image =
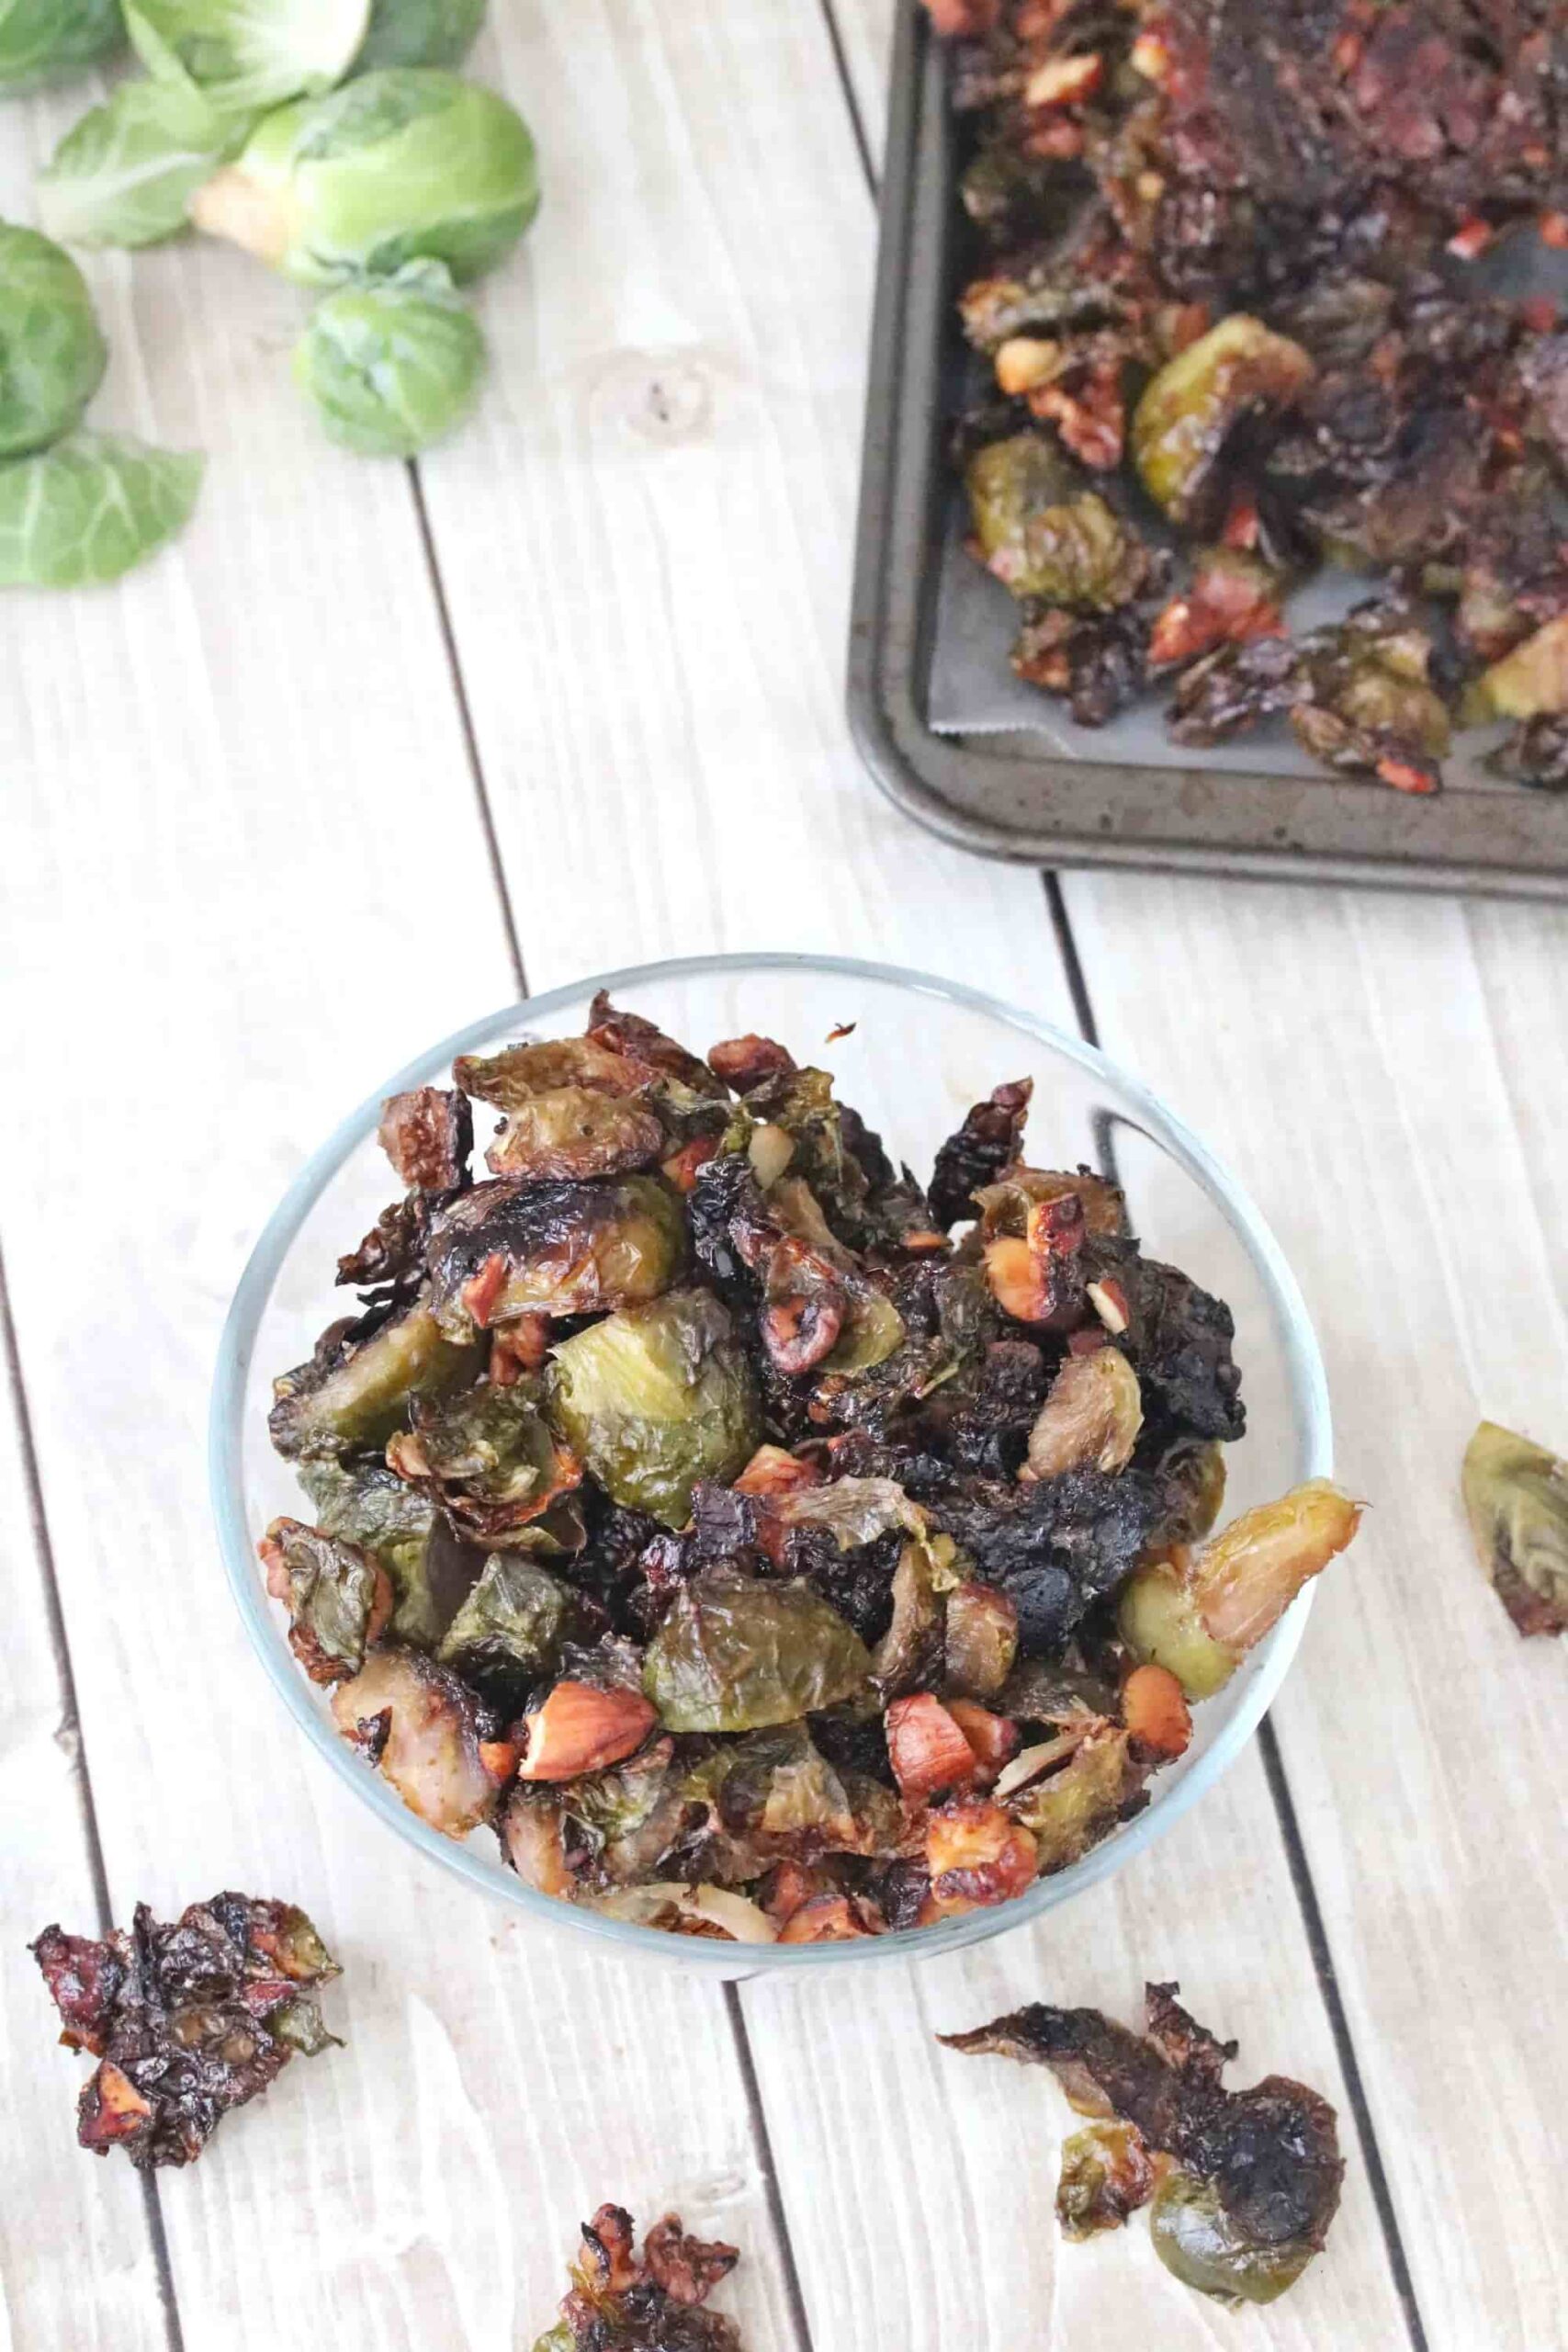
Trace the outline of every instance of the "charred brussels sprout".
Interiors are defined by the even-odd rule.
[[[512,1552],[492,1555],[442,1639],[437,1655],[505,1716],[517,1713],[534,1684],[557,1670],[565,1644],[584,1630],[582,1604],[569,1585],[532,1560]]]
[[[377,1560],[357,1546],[284,1517],[273,1521],[260,1548],[269,1593],[289,1608],[291,1648],[313,1681],[332,1684],[359,1671],[367,1645],[376,1639],[391,1614],[393,1595],[388,1574]]]
[[[457,428],[477,401],[487,365],[482,332],[454,295],[443,270],[425,265],[394,282],[344,288],[321,302],[294,354],[294,379],[314,403],[328,436],[358,454],[408,458]]]
[[[361,1672],[335,1690],[331,1707],[337,1728],[351,1743],[366,1750],[411,1810],[447,1836],[464,1837],[494,1811],[499,1789],[482,1757],[479,1702],[454,1674],[417,1652],[388,1645],[371,1651]]]
[[[1076,471],[1041,435],[1022,434],[984,447],[970,459],[965,477],[976,539],[987,569],[1017,596],[1034,598],[1074,611],[1111,611],[1131,601],[1148,574],[1148,555],[1136,536],[1097,492],[1087,490]]]
[[[402,1425],[412,1399],[442,1396],[470,1382],[481,1366],[482,1353],[468,1338],[447,1338],[428,1307],[417,1303],[339,1355],[331,1352],[277,1379],[269,1426],[277,1450],[289,1457],[310,1459],[381,1446]]]
[[[434,1314],[455,1336],[476,1325],[482,1329],[530,1313],[566,1317],[646,1303],[671,1286],[684,1256],[684,1228],[677,1199],[654,1178],[633,1176],[618,1181],[535,1184],[502,1180],[472,1187],[434,1221],[429,1249]]]
[[[108,352],[82,273],[63,251],[33,230],[0,222],[0,460],[41,449],[75,428],[104,375]]]
[[[397,1474],[437,1497],[460,1532],[496,1549],[531,1544],[530,1531],[548,1510],[581,1484],[581,1464],[555,1443],[542,1411],[538,1382],[519,1380],[508,1385],[486,1380],[438,1405],[416,1404],[412,1431],[399,1433],[388,1444],[388,1461]]]
[[[693,1487],[700,1479],[728,1479],[742,1468],[756,1445],[761,1428],[754,1378],[724,1306],[707,1292],[682,1290],[643,1306],[616,1312],[556,1348],[549,1387],[553,1423],[615,1500],[679,1528],[690,1517]]]
[[[487,1164],[496,1175],[541,1182],[580,1180],[647,1169],[660,1158],[665,1140],[663,1125],[653,1111],[638,1101],[579,1085],[563,1085],[535,1095],[513,1107],[497,1141],[486,1152]]]
[[[1149,2216],[1150,2236],[1161,2262],[1181,2282],[1226,2304],[1272,2302],[1295,2282],[1318,2249],[1311,2241],[1289,2240],[1280,2244],[1257,2244],[1224,2209],[1218,2186],[1179,2168],[1168,2174],[1155,2192]]]
[[[1133,417],[1132,447],[1135,466],[1151,497],[1174,521],[1202,533],[1210,526],[1220,458],[1235,426],[1249,411],[1264,405],[1285,410],[1293,405],[1314,374],[1313,362],[1303,348],[1242,312],[1226,318],[1163,367],[1145,390]]]
[[[437,70],[392,68],[367,74],[331,95],[279,108],[266,116],[234,164],[214,175],[193,202],[192,217],[203,231],[230,238],[288,276],[311,286],[392,277],[414,260],[443,262],[459,285],[477,277],[503,258],[532,221],[540,201],[534,141],[520,116],[497,94]]]
[[[863,1644],[844,1619],[803,1582],[768,1582],[717,1570],[682,1588],[648,1649],[643,1684],[667,1728],[676,1732],[737,1733],[787,1723],[833,1706],[864,1688],[872,1662]]]
[[[1546,1450],[1495,1423],[1482,1422],[1467,1447],[1462,1472],[1463,1498],[1481,1563],[1517,1628],[1523,1634],[1568,1633],[1568,1465]]]

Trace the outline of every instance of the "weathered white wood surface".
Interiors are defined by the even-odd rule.
[[[103,414],[213,453],[201,514],[177,553],[104,596],[6,600],[0,663],[9,728],[0,886],[0,1029],[9,1122],[0,1223],[114,1909],[254,1883],[305,1899],[351,1971],[333,2005],[350,2048],[286,2081],[160,2195],[185,2345],[223,2352],[327,2335],[348,2352],[525,2345],[549,2311],[574,2220],[607,2194],[736,2237],[748,2256],[729,2299],[759,2352],[795,2352],[785,2254],[798,2272],[814,2348],[976,2346],[1394,2347],[1408,2340],[1277,1821],[1256,1751],[1168,1840],[1067,1914],[971,1958],[739,1998],[790,2245],[777,2236],[731,2013],[718,1993],[533,1938],[417,1869],[307,1757],[263,1686],[222,1593],[205,1499],[200,1430],[218,1326],[248,1241],[300,1157],[341,1110],[420,1043],[511,993],[509,945],[407,478],[325,450],[285,380],[301,298],[235,255],[183,248],[92,267],[118,356]],[[673,0],[501,0],[475,67],[521,101],[541,137],[547,209],[523,257],[485,290],[496,378],[478,424],[424,468],[423,498],[529,983],[716,945],[815,946],[923,964],[1072,1018],[1039,878],[961,859],[896,818],[861,775],[840,713],[840,674],[874,235],[819,0],[700,10]],[[1468,1565],[1449,1487],[1472,1409],[1562,1426],[1560,1124],[1564,1058],[1553,917],[1121,878],[1067,889],[1103,1033],[1239,1162],[1300,1262],[1335,1358],[1347,1469],[1383,1505],[1355,1575],[1318,1611],[1281,1714],[1292,1787],[1432,2346],[1541,2352],[1564,2339],[1551,2197],[1562,1851],[1546,1732],[1562,1657],[1523,1654]],[[1169,2286],[1142,2236],[1063,2252],[1048,2208],[1064,2109],[1043,2076],[941,2052],[930,2036],[1041,1992],[1133,2011],[1142,1974],[1177,1975],[1256,2071],[1301,2072],[1340,2102],[1352,2168],[1331,2255],[1274,2313],[1233,2322]],[[132,2185],[69,2144],[74,2079],[17,1945],[49,1917],[91,1921],[89,1855],[64,1754],[23,1495],[6,1473],[0,1523],[24,1601],[6,1616],[5,1769],[38,1810],[6,1886],[5,2314],[15,2352],[164,2341],[152,2255]],[[28,161],[76,110],[74,96],[0,118],[0,209],[26,218]],[[842,0],[839,25],[868,130],[879,119],[885,0]]]

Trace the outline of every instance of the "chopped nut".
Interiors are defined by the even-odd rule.
[[[1031,108],[1078,103],[1098,88],[1104,79],[1104,63],[1100,54],[1091,52],[1085,55],[1050,58],[1035,71],[1025,86],[1024,104]]]
[[[995,356],[995,371],[998,389],[1010,397],[1021,395],[1050,380],[1060,366],[1062,346],[1053,340],[1014,336],[1002,343]]]
[[[824,1894],[811,1898],[789,1916],[777,1939],[781,1944],[800,1944],[860,1939],[881,1931],[882,1921],[874,1907],[857,1897],[842,1894]]]
[[[1022,1892],[1039,1873],[1034,1838],[995,1804],[982,1799],[950,1804],[928,1815],[926,1858],[931,1888],[919,1911],[919,1924],[924,1925],[1006,1900]]]
[[[1114,1337],[1123,1335],[1130,1327],[1131,1316],[1124,1289],[1120,1282],[1113,1277],[1106,1277],[1102,1281],[1088,1284],[1088,1296],[1100,1321]]]
[[[1174,1673],[1158,1664],[1149,1663],[1135,1668],[1122,1689],[1122,1715],[1133,1742],[1166,1761],[1184,1754],[1191,1736],[1191,1716],[1179,1682]]]
[[[1021,1736],[1016,1722],[997,1714],[972,1700],[956,1699],[947,1702],[948,1713],[958,1725],[976,1756],[979,1768],[976,1780],[980,1786],[987,1785],[1019,1749]]]
[[[517,1773],[525,1781],[567,1781],[626,1759],[639,1747],[657,1720],[656,1708],[637,1691],[604,1689],[564,1679],[554,1686],[541,1709],[523,1719],[527,1746]]]
[[[895,1701],[886,1711],[886,1724],[888,1755],[901,1793],[908,1802],[919,1803],[941,1789],[967,1786],[976,1777],[978,1759],[960,1726],[947,1708],[930,1692],[919,1692]]]

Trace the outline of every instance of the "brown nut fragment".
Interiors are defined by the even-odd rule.
[[[102,2154],[116,2143],[136,2138],[147,2130],[153,2115],[153,2108],[119,2067],[106,2057],[84,2086],[78,2105],[78,2137],[81,2145]]]
[[[954,1802],[930,1814],[927,1820],[926,1861],[931,1885],[919,1913],[919,1924],[925,1925],[1010,1899],[1024,1891],[1039,1872],[1034,1839],[998,1804],[978,1799]]]
[[[1104,61],[1097,52],[1084,55],[1051,57],[1036,69],[1025,85],[1023,96],[1025,106],[1032,108],[1078,104],[1099,88],[1105,77]]]
[[[452,1189],[464,1182],[472,1144],[472,1123],[469,1104],[464,1093],[426,1086],[386,1100],[377,1137],[401,1182],[412,1190],[434,1192]]]
[[[649,2274],[671,2299],[686,2306],[700,2306],[711,2291],[736,2266],[739,2258],[737,2247],[721,2242],[704,2242],[684,2233],[680,2215],[670,2213],[646,2233],[643,2260]]]
[[[713,1074],[738,1094],[744,1094],[769,1077],[793,1073],[796,1067],[793,1057],[784,1046],[772,1039],[753,1033],[714,1045],[706,1058]]]
[[[976,1777],[977,1785],[987,1786],[1020,1748],[1021,1736],[1017,1723],[996,1713],[972,1700],[955,1699],[947,1702],[947,1711],[959,1727],[975,1754],[978,1768]]]
[[[930,1692],[917,1692],[891,1702],[885,1718],[888,1757],[901,1793],[908,1803],[920,1803],[940,1790],[970,1785],[977,1774],[977,1758],[964,1732],[948,1709]]]
[[[1086,1354],[1067,1357],[1062,1364],[1032,1430],[1022,1477],[1050,1479],[1072,1470],[1090,1467],[1108,1473],[1122,1470],[1130,1459],[1143,1423],[1142,1398],[1137,1376],[1129,1361],[1113,1347],[1106,1346]]]
[[[1182,1688],[1175,1674],[1161,1665],[1147,1663],[1135,1668],[1122,1688],[1122,1717],[1133,1743],[1165,1762],[1184,1754],[1191,1737],[1191,1717]]]
[[[524,1718],[526,1747],[518,1767],[518,1779],[526,1781],[567,1781],[618,1763],[636,1752],[657,1720],[657,1710],[639,1691],[605,1689],[565,1679],[556,1684],[540,1709]]]
[[[1067,1193],[1057,1198],[1032,1202],[1028,1210],[1024,1238],[1004,1236],[987,1243],[984,1255],[987,1278],[998,1304],[1013,1318],[1026,1323],[1048,1325],[1071,1313],[1077,1259],[1087,1234],[1084,1203],[1077,1193]]]
[[[855,1940],[882,1932],[885,1925],[874,1905],[857,1896],[840,1894],[814,1896],[792,1912],[780,1931],[778,1942],[790,1945]]]

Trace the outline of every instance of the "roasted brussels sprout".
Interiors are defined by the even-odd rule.
[[[440,265],[414,265],[392,281],[343,288],[321,301],[294,353],[295,379],[315,404],[328,436],[359,454],[408,458],[453,431],[467,418],[478,397],[487,362],[483,334],[458,300]]]
[[[331,1705],[334,1722],[344,1737],[365,1749],[410,1809],[433,1826],[452,1837],[464,1837],[494,1811],[501,1785],[482,1757],[479,1704],[457,1677],[417,1651],[386,1644],[369,1653],[362,1671],[336,1688]]]
[[[369,0],[123,0],[128,30],[143,63],[154,77],[203,92],[231,115],[265,109],[302,95],[329,90],[346,73],[363,41],[369,17]]]
[[[1109,1473],[1122,1469],[1130,1461],[1144,1418],[1136,1372],[1117,1349],[1107,1344],[1086,1355],[1066,1357],[1030,1433],[1025,1473],[1033,1479],[1052,1478],[1072,1469],[1093,1468]]]
[[[368,31],[355,62],[355,74],[389,67],[456,67],[462,62],[476,40],[485,17],[487,0],[373,0]]]
[[[537,2339],[533,2352],[742,2352],[739,2333],[730,2319],[699,2307],[739,2259],[734,2246],[700,2241],[685,2233],[679,2214],[669,2214],[648,2233],[640,2256],[636,2253],[633,2218],[623,2209],[605,2203],[581,2229],[583,2251],[570,2267],[572,2289],[561,2304],[561,2320]]]
[[[1037,598],[1072,611],[1111,611],[1133,600],[1147,577],[1150,559],[1141,541],[1098,492],[1088,490],[1074,469],[1042,435],[1022,434],[982,447],[970,460],[965,476],[976,540],[987,569],[1017,596]]]
[[[754,1380],[726,1309],[709,1292],[673,1292],[649,1305],[612,1314],[554,1350],[549,1406],[554,1424],[614,1499],[678,1527],[690,1516],[693,1487],[699,1479],[728,1479],[742,1468],[755,1448],[761,1427]]]
[[[108,352],[83,275],[66,254],[38,232],[0,221],[0,460],[39,450],[73,430],[103,379]]]
[[[0,97],[78,72],[106,57],[124,42],[125,28],[118,0],[0,0]]]
[[[648,1649],[644,1686],[668,1730],[729,1734],[788,1723],[839,1703],[863,1689],[871,1674],[871,1657],[854,1630],[805,1582],[767,1582],[728,1571],[711,1571],[681,1589]]]
[[[573,1084],[547,1090],[518,1104],[510,1114],[497,1141],[486,1151],[487,1163],[496,1175],[541,1182],[570,1181],[645,1170],[660,1160],[665,1148],[665,1131],[660,1117],[643,1102]]]
[[[429,1307],[418,1302],[357,1341],[349,1338],[275,1382],[275,1402],[269,1423],[275,1445],[288,1456],[307,1459],[382,1445],[404,1422],[412,1399],[443,1396],[471,1381],[483,1364],[482,1351],[471,1337],[447,1338]]]
[[[525,1532],[581,1482],[581,1464],[552,1440],[538,1384],[525,1379],[504,1385],[488,1379],[439,1403],[415,1401],[411,1430],[395,1434],[387,1446],[388,1464],[402,1477],[435,1494],[460,1532],[499,1549],[533,1542]]]
[[[362,1668],[367,1647],[378,1639],[392,1614],[393,1589],[386,1571],[375,1558],[355,1545],[289,1518],[274,1520],[259,1549],[270,1595],[288,1605],[290,1617],[289,1645],[312,1680],[328,1684],[349,1678]]]
[[[1472,691],[1469,713],[1472,717],[1525,719],[1568,711],[1568,616],[1567,613],[1543,626],[1486,671]]]
[[[1155,2187],[1156,2172],[1141,2136],[1130,2124],[1111,2120],[1091,2123],[1065,2141],[1055,2201],[1057,2218],[1064,2236],[1077,2243],[1122,2225],[1128,2215],[1146,2202]]]
[[[479,1570],[483,1555],[466,1548],[429,1494],[409,1485],[376,1461],[344,1462],[329,1455],[299,1463],[300,1480],[314,1504],[321,1530],[373,1555],[390,1577],[396,1601],[390,1629],[396,1638],[422,1647],[432,1647]]]
[[[1203,535],[1213,528],[1221,490],[1220,466],[1227,444],[1242,418],[1260,405],[1286,411],[1298,400],[1314,375],[1314,362],[1302,347],[1245,313],[1233,313],[1168,362],[1146,386],[1133,416],[1132,450],[1136,469],[1152,499],[1175,521]]]
[[[493,1554],[442,1638],[436,1656],[502,1714],[515,1714],[531,1687],[558,1668],[565,1645],[585,1629],[582,1605],[571,1587],[531,1558],[513,1553]]]
[[[322,2018],[317,1990],[342,1973],[305,1914],[295,1906],[228,1891],[187,1907],[176,1922],[158,1922],[145,1904],[137,1905],[132,1931],[112,1929],[101,1939],[65,1935],[58,1925],[48,1927],[30,1947],[64,2025],[60,2041],[99,2060],[78,2101],[78,2143],[100,2156],[121,2146],[138,2170],[194,2163],[226,2113],[265,2092],[294,2054],[317,2055],[338,2043]]]
[[[203,231],[227,237],[301,283],[329,286],[363,278],[389,278],[417,259],[443,263],[458,284],[468,282],[502,260],[525,231],[539,207],[538,177],[533,139],[519,115],[499,95],[434,69],[394,68],[366,74],[330,95],[280,108],[265,117],[234,164],[215,175],[192,202],[192,218]]]
[[[1295,2282],[1319,2248],[1307,2239],[1291,2239],[1282,2244],[1256,2243],[1226,2211],[1217,2184],[1178,2168],[1168,2171],[1155,2191],[1149,2215],[1150,2236],[1162,2264],[1181,2282],[1225,2304],[1272,2302]]]
[[[561,1317],[646,1303],[669,1288],[681,1269],[685,1234],[676,1197],[655,1178],[633,1176],[571,1184],[498,1180],[474,1186],[434,1221],[429,1248],[433,1308],[441,1327],[458,1340],[465,1329],[488,1329],[533,1311]]]
[[[1483,1421],[1469,1442],[1462,1467],[1463,1499],[1481,1563],[1517,1630],[1524,1635],[1568,1633],[1568,1465],[1550,1452],[1496,1424]]]

